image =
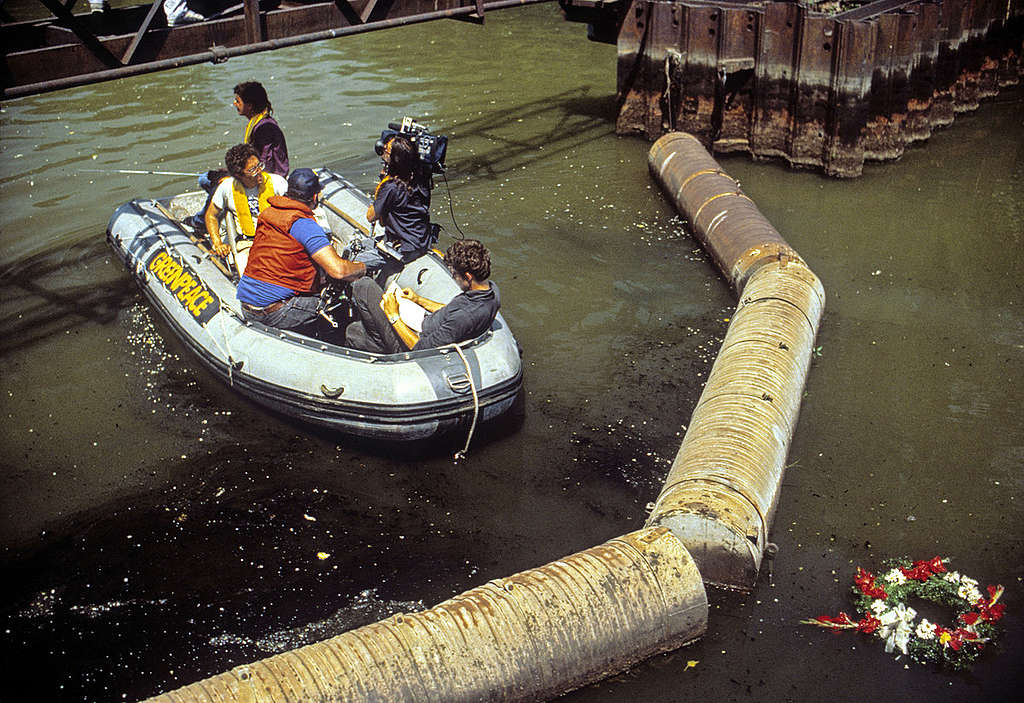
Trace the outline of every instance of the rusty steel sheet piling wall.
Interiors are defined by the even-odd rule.
[[[419,613],[399,614],[321,642],[246,665],[148,700],[152,703],[321,703],[341,701],[431,702],[542,701],[620,671],[652,655],[677,648],[704,635],[709,610],[701,576],[682,543],[665,528],[637,531],[546,565],[485,584]]]
[[[951,124],[957,112],[976,109],[980,99],[996,95],[1000,87],[1018,84],[1024,69],[1024,0],[885,0],[830,16],[798,3],[769,0],[748,3],[658,0],[633,0],[621,23],[618,36],[618,133],[642,133],[652,139],[675,129],[693,134],[707,147],[719,152],[745,151],[756,157],[781,157],[794,166],[820,168],[830,175],[844,177],[860,176],[865,160],[899,159],[908,143],[929,138],[934,128]]]
[[[796,424],[802,395],[825,298],[821,282],[692,134],[671,133],[658,140],[650,149],[649,164],[653,174],[741,298],[664,486],[645,524],[670,528],[692,554],[706,583],[742,590],[752,590],[760,568],[780,489],[788,449]]]

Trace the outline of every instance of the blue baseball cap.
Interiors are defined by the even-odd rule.
[[[321,192],[322,188],[318,177],[311,168],[301,168],[293,170],[288,179],[288,192],[310,201],[314,195]]]

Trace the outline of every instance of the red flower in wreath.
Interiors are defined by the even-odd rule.
[[[981,614],[982,618],[986,621],[991,622],[995,622],[999,620],[1003,617],[1005,610],[1005,604],[998,604],[989,608],[985,608]]]
[[[975,625],[982,617],[981,613],[972,611],[972,612],[965,613],[960,615],[959,618],[962,622],[969,626]]]
[[[942,573],[947,571],[942,561],[941,557],[937,556],[932,559],[925,561],[914,561],[911,567],[901,567],[901,571],[907,578],[924,582],[934,574]]]
[[[857,623],[857,631],[867,634],[871,634],[875,632],[881,624],[881,620],[869,613]]]
[[[838,616],[831,616],[823,615],[816,618],[815,619],[820,625],[840,629],[851,627],[855,624],[849,616],[845,612],[841,612]]]
[[[1004,591],[1003,585],[995,586],[989,585],[987,589],[989,596],[988,600],[983,599],[976,604],[978,608],[981,619],[987,622],[995,622],[1003,617],[1005,610],[1005,604],[997,603]]]
[[[869,597],[884,600],[888,597],[884,588],[876,585],[874,575],[870,572],[858,567],[856,576],[854,580],[857,586],[863,594]]]

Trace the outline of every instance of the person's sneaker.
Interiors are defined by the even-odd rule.
[[[98,13],[105,12],[110,10],[110,5],[108,0],[90,0],[89,4],[91,13]]]
[[[172,27],[201,22],[206,19],[203,15],[191,10],[187,10],[177,17],[168,18],[167,22],[167,26]]]

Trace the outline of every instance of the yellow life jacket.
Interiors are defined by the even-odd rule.
[[[259,122],[268,116],[268,110],[264,110],[250,118],[245,129],[243,143],[250,143],[252,133]]]
[[[232,186],[232,193],[236,216],[241,230],[241,234],[251,238],[255,236],[255,221],[251,213],[247,196],[244,188],[238,179],[233,179]],[[258,209],[261,213],[268,205],[267,199],[275,194],[273,180],[269,174],[263,173],[262,177],[263,181],[258,194]]]

